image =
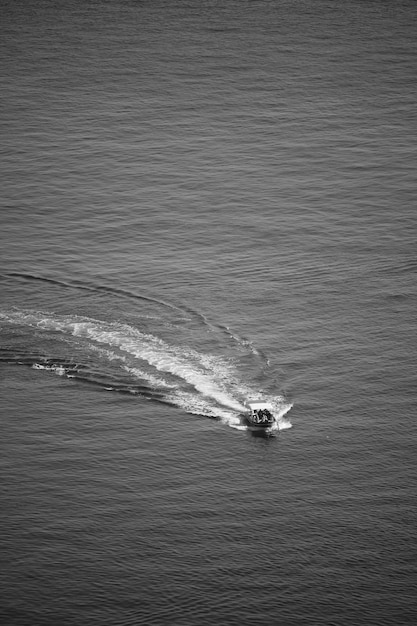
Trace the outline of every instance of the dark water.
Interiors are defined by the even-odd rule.
[[[416,345],[415,79],[417,6],[414,1],[147,1],[100,0],[81,2],[6,2],[2,3],[0,356],[1,420],[1,617],[6,625],[341,625],[399,625],[416,623]],[[273,403],[278,426],[270,437],[256,437],[241,424],[242,403],[257,396]]]

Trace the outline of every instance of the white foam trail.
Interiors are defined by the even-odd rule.
[[[241,423],[241,415],[246,409],[238,398],[262,399],[272,405],[278,429],[290,428],[292,423],[282,418],[292,407],[280,396],[266,395],[242,383],[238,378],[232,365],[222,357],[200,353],[190,348],[171,345],[159,338],[152,335],[143,333],[131,326],[118,323],[109,323],[89,318],[74,316],[60,316],[35,312],[12,311],[6,314],[0,312],[0,318],[13,323],[29,325],[39,329],[61,333],[87,339],[89,348],[95,350],[110,361],[117,360],[121,362],[123,369],[139,379],[148,381],[152,387],[169,390],[165,400],[182,408],[188,412],[218,418],[228,425],[240,430],[247,429]],[[156,375],[143,368],[132,365],[132,360],[125,355],[144,361],[158,371],[170,374],[174,378],[168,381],[163,377]],[[36,364],[38,369],[54,369],[60,376],[66,373],[62,366],[44,366]],[[184,389],[184,382],[192,386],[199,394]],[[120,350],[123,354],[119,354],[114,349]]]
[[[291,428],[292,428],[292,424],[289,419],[286,419],[285,416],[291,409],[293,405],[292,403],[287,403],[282,405],[277,415],[276,416],[278,429],[281,430],[285,430]]]
[[[104,357],[109,361],[118,361],[123,363],[122,368],[130,374],[143,381],[144,380],[148,382],[151,387],[158,388],[164,387],[169,389],[176,388],[176,385],[169,383],[163,379],[141,369],[134,367],[129,367],[126,363],[126,357],[122,355],[119,355],[111,351],[97,346],[93,344],[90,344],[90,349]]]
[[[23,323],[50,331],[58,331],[71,334],[77,337],[84,338],[116,348],[147,362],[159,371],[166,372],[178,377],[191,385],[204,396],[210,397],[221,405],[237,411],[244,411],[244,406],[225,390],[223,382],[230,373],[230,369],[221,358],[208,355],[203,355],[193,350],[170,345],[155,336],[143,333],[130,326],[113,323],[107,323],[87,318],[50,316],[39,313],[14,312],[6,316],[8,320],[17,323]]]
[[[196,396],[195,394],[179,390],[176,391],[166,396],[166,400],[188,412],[194,414],[219,419],[226,424],[240,424],[240,418],[238,414],[224,407],[214,406],[202,396]]]
[[[87,337],[101,343],[113,346],[147,362],[158,370],[172,374],[184,380],[205,396],[209,396],[220,404],[239,411],[245,408],[222,388],[220,381],[224,379],[226,366],[220,359],[207,355],[202,355],[192,350],[169,345],[161,339],[140,332],[128,326],[105,328],[99,323],[90,322],[79,322],[72,324],[72,334],[76,336]]]
[[[148,372],[146,372],[143,370],[126,366],[123,366],[123,369],[137,378],[141,380],[146,380],[152,387],[157,388],[163,388],[172,389],[176,388],[176,385],[170,384],[164,380],[160,378],[154,376]]]

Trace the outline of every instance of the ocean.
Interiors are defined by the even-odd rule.
[[[84,0],[3,1],[1,35],[0,393],[1,425],[0,615],[4,626],[403,626],[417,622],[416,479],[416,162],[416,116],[417,4],[412,0]],[[242,418],[247,400],[262,399],[272,404],[277,423],[269,434],[250,431]]]

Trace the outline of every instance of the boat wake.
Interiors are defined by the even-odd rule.
[[[97,385],[106,390],[134,394],[179,407],[187,412],[219,419],[224,423],[237,429],[245,429],[240,418],[246,398],[261,397],[272,404],[277,421],[276,429],[290,428],[290,422],[284,418],[292,406],[281,396],[266,395],[246,382],[239,370],[239,363],[236,358],[219,353],[211,354],[192,348],[177,336],[178,344],[131,324],[119,322],[111,322],[73,315],[62,315],[33,311],[14,309],[0,313],[0,321],[3,332],[9,330],[8,337],[9,345],[0,349],[0,361],[4,361],[29,365],[35,369],[52,372],[58,375]],[[250,345],[251,354],[256,350]]]

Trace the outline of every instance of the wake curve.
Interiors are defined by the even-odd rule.
[[[28,281],[37,281],[69,289],[77,289],[95,293],[103,293],[125,298],[147,302],[158,305],[176,312],[183,314],[182,309],[174,305],[153,297],[135,293],[130,291],[103,285],[91,284],[82,281],[72,280],[71,282],[27,273],[11,272],[2,276],[6,278],[16,278]]]
[[[243,402],[248,397],[255,398],[259,392],[242,381],[232,363],[222,356],[202,353],[188,346],[171,344],[157,336],[121,322],[107,322],[91,318],[72,315],[59,315],[34,311],[14,310],[0,313],[0,319],[11,324],[33,328],[38,333],[57,335],[66,341],[75,342],[78,348],[83,348],[90,356],[95,354],[105,363],[103,371],[88,372],[88,377],[83,373],[84,379],[102,384],[104,388],[142,394],[180,407],[188,412],[218,418],[233,427],[240,428],[240,414],[244,409]],[[74,368],[73,364],[57,363],[53,360],[41,359],[31,364],[38,369],[48,369],[61,376],[80,377],[81,368]],[[291,407],[281,396],[261,396],[272,403],[277,417],[283,416]],[[108,373],[114,364],[122,374],[121,378]],[[132,385],[124,380],[124,375],[137,383]]]
[[[92,293],[100,293],[124,298],[130,300],[134,300],[158,306],[165,310],[180,316],[185,317],[185,321],[198,320],[201,324],[214,333],[219,333],[231,340],[240,348],[244,350],[248,350],[254,355],[262,358],[265,363],[267,363],[267,358],[263,353],[253,346],[252,342],[233,331],[227,326],[219,324],[214,324],[209,320],[205,314],[186,305],[179,305],[165,301],[161,299],[127,290],[105,285],[95,284],[77,280],[66,281],[34,274],[21,272],[10,272],[1,276],[6,279],[10,279],[9,278],[32,282],[39,282],[67,289],[74,289]]]

